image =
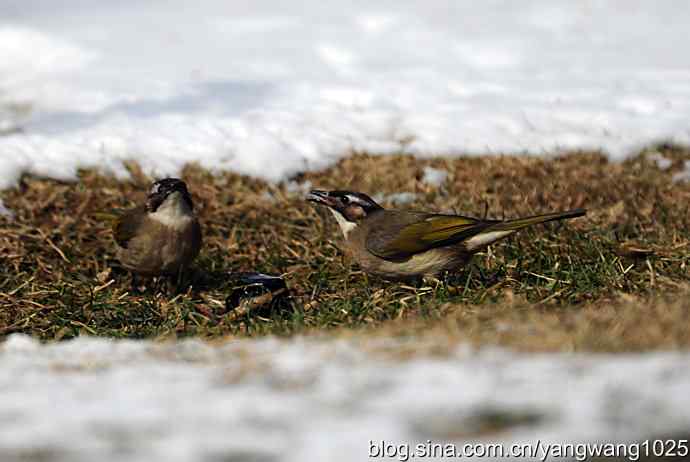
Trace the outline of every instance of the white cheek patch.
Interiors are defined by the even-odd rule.
[[[169,227],[177,229],[181,229],[187,226],[194,218],[192,210],[179,192],[174,192],[168,196],[155,212],[149,214],[150,218],[156,220]]]
[[[357,227],[357,223],[350,222],[343,217],[340,213],[333,209],[328,208],[334,216],[338,223],[345,238],[347,238],[350,232],[351,232]]]
[[[504,231],[497,231],[482,233],[472,237],[465,241],[465,246],[468,251],[472,251],[489,244],[509,235],[513,234],[516,230],[508,230]]]

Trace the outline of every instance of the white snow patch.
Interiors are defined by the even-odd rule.
[[[245,460],[297,461],[310,460],[349,461],[366,459],[370,439],[398,443],[476,441],[472,431],[484,415],[529,416],[527,421],[483,438],[492,442],[572,442],[603,441],[627,442],[645,438],[683,434],[690,426],[690,409],[687,391],[690,386],[690,353],[606,354],[521,354],[500,350],[475,350],[462,346],[446,357],[420,355],[411,359],[394,359],[385,352],[412,346],[404,339],[329,341],[299,338],[287,342],[274,339],[245,340],[214,346],[193,340],[170,343],[85,338],[46,346],[21,335],[12,335],[0,348],[0,405],[4,418],[0,420],[0,456],[6,461],[39,451],[54,460],[98,461],[140,461]]]
[[[657,167],[661,170],[666,170],[672,166],[672,160],[665,157],[659,152],[653,152],[647,155],[647,159],[653,161]]]
[[[435,187],[439,187],[444,184],[448,176],[448,172],[442,169],[438,169],[428,166],[424,166],[423,173],[422,182]]]
[[[415,201],[417,197],[417,194],[412,192],[400,192],[387,195],[382,194],[378,194],[374,196],[374,200],[378,203],[389,203],[394,206],[399,206],[406,205]]]
[[[11,210],[6,207],[2,199],[0,199],[0,216],[2,216],[8,218],[13,218],[14,214]]]
[[[285,183],[285,191],[289,194],[294,195],[298,195],[302,196],[307,194],[313,187],[312,182],[308,180],[301,182],[292,180]]]
[[[440,0],[432,4],[386,0],[375,3],[356,0],[336,10],[315,0],[279,4],[266,0],[245,3],[207,0],[190,4],[182,0],[125,2],[125,8],[106,2],[24,0],[0,4],[0,107],[24,107],[27,113],[15,120],[0,114],[0,129],[11,134],[0,137],[0,189],[14,184],[22,172],[73,180],[78,167],[93,167],[125,177],[122,161],[135,158],[152,176],[177,175],[184,164],[193,161],[213,170],[230,170],[277,182],[305,170],[324,168],[351,152],[404,152],[420,156],[469,153],[552,152],[564,149],[603,149],[617,160],[645,144],[658,141],[690,143],[690,54],[677,52],[690,46],[690,5],[630,0],[624,9],[614,2],[583,2],[540,0],[524,3]]]
[[[686,160],[684,163],[684,170],[676,173],[673,175],[672,180],[674,182],[683,182],[690,181],[690,161]]]

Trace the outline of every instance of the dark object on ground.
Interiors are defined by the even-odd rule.
[[[232,290],[226,299],[226,309],[235,317],[253,312],[259,314],[282,309],[289,305],[289,292],[285,281],[282,277],[269,275],[261,273],[238,273],[233,276]]]

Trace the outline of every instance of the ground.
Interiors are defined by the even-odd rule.
[[[647,148],[623,163],[611,163],[599,152],[580,152],[548,156],[493,156],[420,159],[405,155],[378,156],[356,153],[326,171],[301,174],[282,186],[228,173],[210,173],[190,164],[184,173],[204,229],[204,247],[189,278],[190,287],[178,295],[153,284],[141,293],[133,291],[129,275],[117,265],[110,228],[114,213],[141,202],[151,180],[131,163],[131,179],[123,182],[92,171],[81,171],[77,182],[64,183],[26,176],[16,188],[1,192],[0,196],[15,218],[0,218],[0,336],[20,331],[47,340],[90,335],[164,338],[194,336],[217,339],[238,336],[313,334],[346,336],[366,329],[368,335],[428,335],[444,339],[443,344],[470,342],[483,345],[499,344],[530,351],[615,351],[684,348],[689,347],[690,182],[673,181],[690,157],[690,149],[662,144]],[[322,189],[347,188],[385,197],[402,192],[414,192],[414,201],[397,206],[402,208],[457,212],[467,215],[507,218],[580,207],[589,210],[585,218],[534,227],[490,247],[442,284],[407,285],[368,278],[338,249],[342,239],[332,216],[302,199],[310,185]],[[231,272],[256,271],[284,275],[293,297],[290,305],[279,311],[243,314],[227,309],[225,301],[232,287]],[[446,182],[438,186],[422,181],[425,165],[448,171]],[[670,166],[659,161],[659,154],[670,161]]]

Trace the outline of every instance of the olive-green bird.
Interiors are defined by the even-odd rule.
[[[115,221],[113,228],[114,239],[117,245],[117,256],[123,266],[134,273],[147,277],[165,275],[177,276],[179,282],[184,271],[199,253],[202,243],[201,227],[195,214],[192,200],[185,183],[181,180],[174,178],[165,178],[152,184],[145,204],[125,212]]]
[[[364,193],[340,190],[332,191],[313,190],[307,196],[307,200],[327,206],[338,222],[345,238],[347,250],[366,272],[389,279],[415,279],[421,277],[439,278],[446,272],[467,264],[474,253],[492,243],[508,236],[523,228],[545,222],[580,217],[586,214],[584,208],[505,221],[477,219],[463,216],[410,211],[386,210]]]

